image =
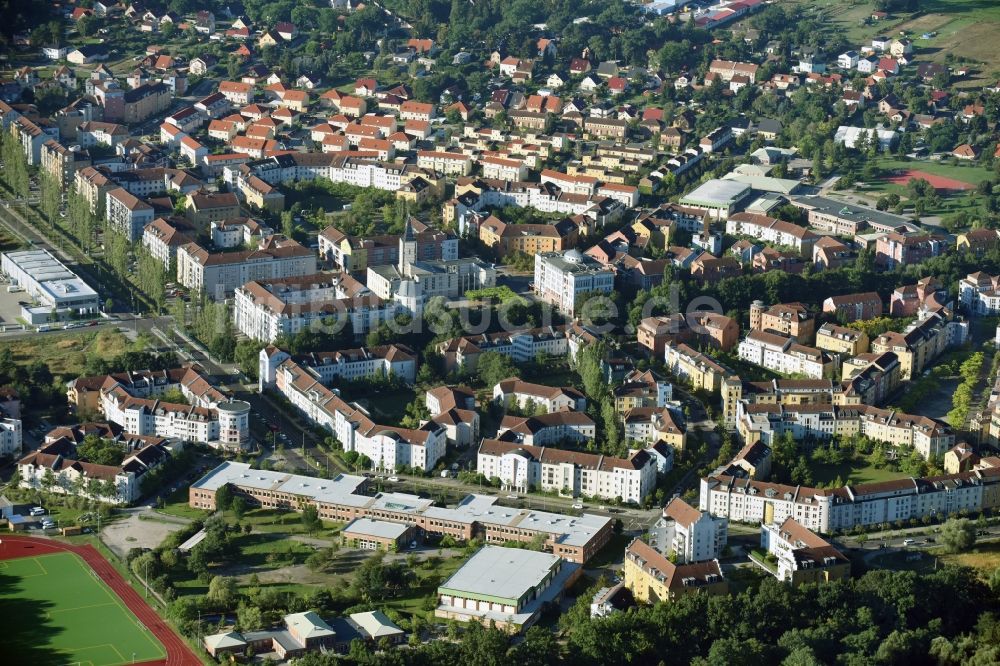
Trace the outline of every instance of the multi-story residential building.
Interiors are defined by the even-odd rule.
[[[41,166],[42,147],[46,141],[59,139],[58,126],[42,127],[23,116],[18,116],[9,124],[9,129],[14,139],[21,147],[29,166]]]
[[[357,339],[403,311],[398,303],[384,300],[366,290],[349,294],[341,286],[340,281],[327,275],[318,274],[270,280],[251,281],[235,289],[234,310],[234,321],[238,330],[252,339],[271,342],[281,336],[291,337],[303,330],[320,330],[327,333],[337,333],[347,328]]]
[[[811,259],[813,252],[813,246],[819,237],[811,231],[797,225],[756,213],[736,213],[729,216],[726,225],[726,231],[731,234],[748,236],[779,245],[794,248],[804,257]]]
[[[720,78],[727,83],[731,81],[734,76],[746,76],[751,84],[755,82],[759,65],[752,63],[739,62],[723,60],[713,60],[710,64],[709,73]]]
[[[702,479],[700,485],[699,508],[715,516],[726,517],[731,521],[755,524],[781,524],[790,516],[807,529],[821,533],[829,533],[857,528],[877,528],[921,518],[942,518],[963,512],[975,514],[982,510],[995,508],[1000,502],[1000,466],[955,474],[920,478],[909,478],[823,489],[785,485],[723,475],[710,476]]]
[[[230,252],[210,252],[196,243],[180,246],[177,250],[177,281],[192,290],[203,290],[209,297],[220,300],[233,293],[239,287],[251,281],[263,281],[316,274],[316,254],[297,242],[278,235],[273,235],[263,240],[256,249]]]
[[[640,346],[654,357],[661,357],[668,342],[684,342],[713,347],[727,352],[739,342],[739,325],[736,320],[721,314],[704,311],[698,311],[682,315],[657,316],[644,318],[636,330],[637,340]]]
[[[366,495],[366,477],[343,474],[329,480],[266,470],[253,470],[246,463],[224,462],[189,487],[189,506],[214,511],[216,492],[226,485],[252,505],[265,508],[301,510],[304,506],[316,506],[322,519],[346,522],[363,517],[414,525],[427,534],[448,535],[461,540],[477,538],[490,543],[501,543],[509,541],[530,542],[541,536],[546,550],[570,562],[585,563],[608,542],[613,532],[611,517],[590,514],[570,516],[540,511],[527,511],[496,505],[497,497],[471,494],[453,508],[435,507],[433,501],[404,493],[379,493],[375,496]]]
[[[919,232],[901,233],[893,231],[880,236],[876,241],[875,254],[875,263],[878,268],[889,270],[901,265],[916,264],[929,258],[938,256],[948,249],[947,241],[941,236]]]
[[[869,341],[867,334],[862,331],[825,322],[816,333],[816,347],[821,350],[846,356],[856,356],[868,351]]]
[[[652,603],[673,601],[682,596],[698,594],[723,595],[728,594],[728,583],[723,576],[718,560],[684,564],[675,564],[644,542],[636,537],[626,549],[623,570],[625,587],[629,589],[637,601],[644,603]]]
[[[826,440],[835,436],[848,437],[859,435],[897,447],[911,447],[926,459],[931,459],[944,453],[954,444],[955,436],[943,422],[926,417],[860,404],[845,406],[818,403],[797,405],[754,403],[740,401],[737,405],[737,430],[746,442],[760,441],[772,446],[777,439],[788,432],[796,441],[806,438]]]
[[[724,380],[735,373],[713,359],[683,343],[674,343],[668,342],[664,348],[664,360],[667,370],[673,375],[690,383],[695,390],[700,389],[713,393],[721,390]]]
[[[651,530],[656,548],[679,564],[700,562],[719,559],[727,543],[728,535],[728,521],[724,518],[714,518],[709,514],[693,507],[677,496],[663,508],[661,517]]]
[[[132,242],[138,241],[142,235],[144,227],[154,220],[154,210],[151,205],[122,188],[118,187],[107,192],[106,199],[106,219],[110,226],[127,237]]]
[[[807,404],[836,405],[854,405],[863,402],[861,396],[854,393],[850,384],[829,379],[777,379],[762,382],[744,381],[734,375],[726,379],[722,392],[724,421],[728,428],[736,427],[737,403],[744,400],[749,404],[798,405]]]
[[[515,377],[504,380],[496,384],[493,389],[493,400],[505,407],[509,407],[512,402],[520,408],[530,412],[529,408],[542,409],[546,412],[554,412],[562,410],[577,410],[582,411],[586,409],[586,399],[584,395],[572,387],[555,387],[527,382],[521,380]]]
[[[968,275],[959,281],[959,300],[965,311],[972,315],[991,316],[1000,313],[1000,276],[992,276],[981,271],[977,271]]]
[[[651,370],[641,371],[637,370],[630,373],[623,379],[622,383],[614,388],[612,393],[615,401],[615,408],[618,413],[623,415],[633,409],[639,407],[649,407],[664,408],[673,396],[673,388],[671,384],[661,379]]]
[[[574,358],[581,344],[595,341],[599,338],[578,323],[569,325],[524,329],[488,334],[473,335],[450,339],[439,344],[436,350],[443,356],[446,369],[448,373],[463,370],[474,372],[481,354],[488,351],[493,351],[520,363],[530,362],[540,354],[548,356],[567,356]]]
[[[472,171],[472,160],[470,156],[460,153],[420,150],[417,154],[417,166],[423,169],[428,169],[452,176],[468,176]]]
[[[368,348],[348,349],[330,352],[310,352],[294,356],[273,346],[263,348],[258,357],[259,377],[259,390],[276,387],[279,372],[286,373],[281,382],[291,381],[293,377],[289,373],[307,372],[326,387],[339,382],[347,382],[378,378],[395,378],[407,384],[413,384],[416,376],[416,356],[412,349],[400,344],[392,344]],[[284,363],[291,358],[295,365]]]
[[[106,196],[109,191],[118,187],[106,174],[94,167],[88,166],[77,171],[74,178],[75,191],[88,202],[90,213],[104,217],[106,209]]]
[[[101,390],[102,411],[107,419],[131,433],[206,443],[224,448],[239,450],[249,444],[249,417],[250,405],[242,401],[218,402],[214,408],[209,408],[179,403],[170,403],[159,400],[133,397],[122,385],[114,384]]]
[[[96,464],[78,459],[75,442],[67,437],[47,438],[42,447],[19,460],[17,464],[18,485],[23,488],[44,489],[49,492],[85,497],[115,504],[127,505],[137,501],[141,496],[146,474],[171,457],[163,438],[122,433],[111,438],[123,448],[124,458],[119,465]]]
[[[930,276],[919,279],[916,284],[898,286],[893,292],[890,298],[889,313],[894,317],[924,316],[928,313],[943,308],[951,309],[953,306],[946,289],[936,278]]]
[[[499,424],[498,437],[504,440],[539,446],[567,441],[580,444],[596,438],[596,425],[592,419],[583,412],[570,410],[563,410],[550,413],[527,417],[523,416],[505,415]]]
[[[188,194],[185,203],[187,217],[198,229],[207,229],[211,223],[239,217],[240,213],[240,206],[238,198],[234,193],[228,192],[214,193],[199,191]]]
[[[639,503],[656,487],[656,466],[652,457],[644,451],[633,451],[627,459],[555,449],[500,440],[484,439],[477,453],[477,471],[488,478],[499,478],[504,489],[523,493],[533,489],[557,492],[566,496],[611,499]]]
[[[779,580],[789,582],[795,586],[806,583],[824,583],[849,578],[851,570],[850,560],[832,545],[802,525],[792,517],[788,517],[780,524],[761,524],[761,548],[777,558],[777,567],[774,575]]]
[[[891,331],[884,333],[877,338],[871,341],[871,351],[875,353],[893,352],[899,360],[901,379],[905,381],[917,377],[939,356],[949,347],[964,341],[964,335],[957,335],[952,326],[943,314],[935,313],[913,323],[902,333]]]
[[[130,371],[76,378],[68,383],[67,399],[72,411],[77,414],[97,414],[101,408],[102,390],[116,386],[123,387],[131,396],[139,398],[154,398],[162,395],[168,391],[179,391],[197,406],[209,408],[226,400],[226,396],[209,384],[202,374],[199,366],[188,366],[159,371]]]
[[[155,219],[144,227],[142,238],[142,243],[152,256],[163,264],[165,269],[169,269],[176,256],[177,248],[192,242],[192,238],[188,232],[193,230],[185,224],[181,223],[175,219],[166,219],[161,217]]]
[[[898,388],[900,383],[901,365],[897,356],[891,352],[883,353],[866,353],[845,360],[842,370],[842,379],[849,384],[852,391],[860,398],[860,403],[878,405],[884,403],[891,394]]]
[[[553,224],[508,224],[491,215],[488,219],[479,225],[479,238],[488,247],[494,250],[500,259],[512,252],[521,252],[531,255],[542,253],[560,253],[576,246],[580,227],[567,218]]]
[[[362,407],[346,402],[323,384],[316,368],[300,366],[289,357],[279,364],[274,374],[274,388],[283,395],[313,423],[333,433],[341,443],[345,451],[356,451],[371,460],[373,469],[393,472],[400,468],[414,468],[426,471],[432,470],[445,452],[447,440],[445,429],[434,421],[428,421],[419,428],[411,429],[376,424]]]
[[[815,379],[821,379],[831,374],[834,369],[833,359],[821,350],[799,344],[792,338],[756,330],[750,331],[738,347],[738,356],[744,360],[782,374],[796,374]]]
[[[686,447],[687,432],[680,414],[670,407],[634,407],[622,416],[625,439],[632,441],[642,441],[652,443],[664,443],[678,451],[684,451]]]
[[[41,156],[41,169],[57,180],[62,188],[66,189],[74,180],[77,171],[92,164],[88,151],[76,149],[76,145],[69,149],[57,141],[51,139],[42,143]]]
[[[883,309],[883,302],[877,291],[827,297],[823,303],[823,313],[835,317],[838,321],[847,323],[859,320],[870,319],[881,316]]]
[[[534,291],[543,299],[554,304],[569,317],[574,317],[584,297],[593,294],[608,294],[614,290],[614,273],[593,259],[574,249],[563,253],[539,253],[535,255],[534,282]]]
[[[751,330],[773,333],[792,338],[801,343],[806,344],[811,342],[815,333],[815,319],[806,306],[797,302],[773,305],[766,308],[763,302],[759,300],[751,302],[749,314]]]

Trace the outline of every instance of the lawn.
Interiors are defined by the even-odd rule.
[[[947,563],[960,565],[978,569],[988,575],[1000,567],[1000,543],[992,542],[975,547],[972,551],[955,554],[944,555],[940,558]]]
[[[844,482],[854,484],[878,482],[907,477],[907,475],[888,468],[878,469],[862,461],[853,461],[835,465],[815,464],[810,467],[816,483],[829,484],[839,477]]]
[[[87,358],[94,356],[105,359],[109,359],[128,350],[129,343],[125,335],[116,329],[103,329],[98,332],[87,331],[67,333],[50,333],[11,340],[4,344],[11,350],[15,363],[26,364],[38,360],[48,367],[54,375],[65,375],[78,376],[83,373]]]
[[[370,396],[357,399],[358,403],[367,408],[377,422],[388,423],[398,423],[404,414],[406,408],[414,399],[416,395],[412,389],[405,388],[396,390],[382,390]]]
[[[0,562],[0,617],[5,617],[7,636],[2,652],[15,663],[106,666],[155,660],[166,657],[164,648],[110,590],[94,576],[82,559],[71,553],[57,553]],[[19,662],[18,655],[26,659]]]
[[[880,34],[896,36],[900,31],[906,31],[914,42],[918,59],[944,62],[946,54],[985,64],[978,76],[989,80],[992,71],[1000,67],[1000,51],[996,47],[996,36],[1000,23],[1000,4],[992,0],[928,0],[920,2],[920,15],[893,12],[888,20],[877,22],[866,22],[874,8],[873,2],[848,3],[841,0],[793,0],[808,11],[821,11],[830,32],[844,36],[855,48],[870,43],[871,38]],[[920,38],[925,33],[937,33],[929,39]]]

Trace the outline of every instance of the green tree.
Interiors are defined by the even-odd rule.
[[[306,530],[311,534],[316,532],[321,529],[322,525],[316,506],[310,504],[303,507],[301,517],[302,523]]]
[[[477,364],[477,374],[480,381],[487,386],[490,387],[507,378],[520,376],[520,369],[510,358],[495,351],[486,351],[480,355]]]
[[[206,598],[210,601],[215,603],[218,607],[226,609],[231,608],[238,598],[238,589],[236,579],[228,576],[215,576],[210,581]]]
[[[942,526],[938,540],[945,548],[949,553],[957,553],[971,548],[974,544],[976,540],[976,528],[974,523],[968,519],[964,518],[953,518],[945,522]]]

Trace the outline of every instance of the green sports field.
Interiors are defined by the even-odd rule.
[[[6,663],[72,666],[113,666],[166,658],[166,652],[158,641],[138,620],[106,585],[96,577],[82,559],[70,552],[0,561],[0,613],[5,625],[5,643],[0,652],[14,660]]]

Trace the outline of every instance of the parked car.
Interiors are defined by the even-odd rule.
[[[578,510],[582,510],[585,506],[581,503],[574,503],[573,505],[572,503],[572,508]]]

